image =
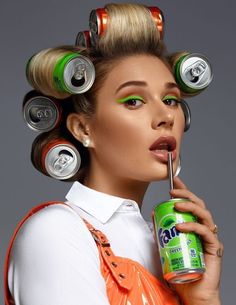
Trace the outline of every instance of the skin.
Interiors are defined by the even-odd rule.
[[[150,152],[149,147],[161,136],[174,136],[177,143],[176,151],[178,156],[174,162],[174,170],[177,168],[182,136],[184,131],[184,116],[180,105],[177,101],[181,98],[180,92],[170,71],[159,58],[144,54],[130,56],[119,61],[108,74],[106,79],[98,93],[96,112],[92,118],[88,118],[81,114],[70,114],[67,120],[67,126],[76,139],[82,142],[88,137],[91,141],[88,149],[91,157],[90,167],[83,183],[89,187],[102,192],[121,197],[135,200],[141,207],[144,195],[150,182],[163,180],[167,178],[167,166],[165,162],[159,160]],[[194,305],[220,305],[219,287],[221,264],[221,258],[216,255],[218,249],[223,247],[216,234],[212,232],[214,224],[211,214],[206,208],[204,201],[189,191],[180,178],[176,177],[174,181],[175,189],[171,191],[172,197],[188,198],[189,202],[176,204],[175,208],[180,211],[191,212],[198,217],[200,223],[192,223],[178,224],[177,228],[183,232],[195,232],[201,236],[205,253],[206,271],[202,279],[197,282],[173,286],[185,305],[189,304]],[[132,97],[132,101],[127,102],[127,97]]]

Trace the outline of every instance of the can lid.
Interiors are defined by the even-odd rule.
[[[73,58],[66,64],[63,74],[63,77],[65,86],[67,89],[67,91],[73,94],[80,94],[85,92],[89,90],[93,84],[95,79],[95,69],[93,63],[86,57],[81,55],[77,56],[79,57]]]
[[[50,130],[54,128],[56,125],[58,121],[59,117],[59,110],[53,100],[47,97],[38,95],[39,96],[34,96],[24,103],[23,108],[23,115],[24,119],[29,127],[35,131],[43,131],[45,132]]]
[[[84,32],[79,32],[77,35],[75,45],[80,47],[89,48],[91,46],[90,39],[90,35],[89,31],[82,31]]]
[[[204,88],[208,87],[211,82],[213,77],[212,68],[210,63],[206,57],[204,55],[196,53],[190,53],[192,54],[185,55],[181,57],[179,63],[177,63],[177,67],[179,65],[178,69],[178,73],[177,73],[181,80],[181,82],[184,87],[184,89],[191,93],[196,91],[206,89]]]
[[[59,144],[52,147],[47,153],[45,159],[45,168],[48,174],[52,177],[61,180],[65,180],[70,178],[75,175],[78,170],[79,170],[81,163],[81,159],[79,154],[77,150],[74,146],[64,143],[66,144]]]

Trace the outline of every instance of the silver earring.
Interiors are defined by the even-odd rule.
[[[87,138],[84,138],[82,143],[84,147],[89,147],[91,142],[91,141],[89,137],[85,137]]]
[[[179,154],[179,161],[176,171],[174,175],[174,177],[178,176],[181,170],[181,158]]]

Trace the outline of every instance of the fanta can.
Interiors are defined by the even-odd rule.
[[[180,212],[174,209],[175,202],[189,201],[187,199],[177,198],[173,198],[161,203],[154,208],[153,218],[156,237],[158,245],[164,279],[171,283],[183,283],[195,281],[201,278],[205,270],[205,266],[202,246],[201,241],[199,236],[193,232],[185,233],[178,231],[176,227],[176,223],[191,222],[196,222],[197,220],[193,214],[188,212]]]

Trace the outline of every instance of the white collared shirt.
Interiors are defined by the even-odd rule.
[[[65,205],[59,204],[44,208],[29,218],[19,231],[12,249],[8,274],[8,283],[10,291],[14,298],[16,305],[108,305],[109,303],[106,293],[106,286],[100,271],[100,264],[97,246],[93,238],[82,219],[83,217],[96,228],[104,233],[108,239],[115,255],[129,258],[138,262],[160,279],[162,278],[159,257],[157,248],[150,225],[143,219],[138,205],[135,201],[114,196],[99,192],[89,188],[76,181],[66,196],[67,202],[74,210]]]

